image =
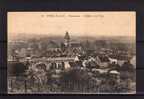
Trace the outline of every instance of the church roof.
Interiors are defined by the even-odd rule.
[[[80,47],[81,45],[81,43],[79,42],[70,42],[71,47]]]

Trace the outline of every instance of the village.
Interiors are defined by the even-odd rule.
[[[18,42],[10,42],[8,46],[9,47],[8,54],[8,91],[11,93],[78,93],[135,93],[136,81],[136,56],[135,47],[133,44],[121,43],[116,43],[112,40],[110,41],[98,40],[93,42],[89,39],[81,40],[73,40],[68,31],[65,32],[63,39],[60,43],[56,38],[57,42],[51,39],[48,43],[47,39],[42,42],[36,40],[32,40],[25,43],[24,41]]]

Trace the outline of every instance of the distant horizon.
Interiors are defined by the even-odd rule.
[[[132,35],[125,35],[127,36],[121,35],[111,35],[113,36],[109,35],[98,35],[94,36],[88,35],[73,35],[72,33],[68,32],[71,37],[93,37],[93,38],[97,37],[95,38],[100,37],[133,37],[131,38],[135,37],[136,39],[136,36]],[[23,36],[39,36],[52,37],[64,37],[65,33],[62,34],[64,35],[58,35],[54,34],[54,35],[45,34],[41,33],[43,34],[38,33],[40,34],[36,34],[32,33],[34,34],[30,33],[32,34],[26,33],[21,33],[13,36],[16,36],[14,37]]]
[[[71,40],[76,40],[80,39],[80,41],[83,40],[87,40],[85,39],[89,40],[93,40],[91,41],[96,40],[115,40],[122,41],[120,40],[124,41],[131,42],[136,42],[136,37],[134,36],[117,36],[119,35],[115,36],[107,36],[103,35],[93,36],[88,36],[82,35],[84,36],[79,36],[71,35],[70,33],[70,36]],[[9,38],[8,41],[9,42],[18,41],[16,40],[20,41],[24,41],[27,40],[25,41],[32,39],[38,39],[36,40],[41,39],[46,39],[47,38],[49,40],[55,40],[60,39],[58,40],[63,39],[64,39],[64,35],[66,34],[62,35],[53,35],[39,34],[17,34],[21,36],[13,37]]]

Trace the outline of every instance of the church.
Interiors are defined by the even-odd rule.
[[[66,53],[72,55],[76,55],[81,52],[82,52],[82,46],[80,42],[72,41],[70,36],[68,31],[67,33],[66,31],[64,38],[64,45],[66,50],[64,50],[68,52]]]

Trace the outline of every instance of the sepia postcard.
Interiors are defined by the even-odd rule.
[[[77,12],[8,12],[7,15],[8,20],[7,23],[8,28],[7,61],[7,84],[8,94],[136,94],[136,11],[104,11],[82,12]]]

